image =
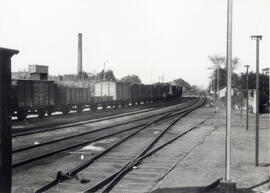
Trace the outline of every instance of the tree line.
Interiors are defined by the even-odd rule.
[[[212,85],[212,88],[215,92],[216,93],[218,89],[222,89],[222,88],[226,87],[227,81],[227,76],[225,63],[226,61],[225,57],[216,55],[214,56],[209,56],[209,60],[213,63],[213,66],[208,69],[211,69],[211,81],[209,85],[209,90]],[[234,58],[232,64],[232,88],[236,89],[242,93],[243,97],[247,96],[246,88],[247,84],[247,78],[248,76],[248,81],[249,89],[255,90],[256,88],[256,73],[251,71],[252,72],[246,73],[236,73],[233,71],[239,67],[239,58]],[[269,99],[269,76],[261,73],[259,75],[259,86],[260,98],[259,100],[260,112],[264,111],[263,110],[263,106],[268,103]],[[218,69],[219,71],[219,88],[217,88],[218,74]],[[250,94],[253,95],[253,93]]]

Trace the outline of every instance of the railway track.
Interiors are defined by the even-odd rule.
[[[132,123],[149,119],[161,115],[158,111],[156,114],[150,115],[145,116],[137,118],[135,116],[135,119],[118,123],[100,128],[94,129],[89,131],[88,129],[86,132],[82,132],[78,134],[77,133],[73,135],[68,136],[47,141],[35,144],[27,145],[19,147],[17,147],[15,146],[12,151],[14,153],[22,151],[49,144],[65,140],[81,136],[96,132],[103,131],[101,130],[109,129],[114,127],[126,125]],[[54,130],[61,129],[77,126],[82,125],[83,125],[96,122],[96,121],[109,120],[115,118],[125,117],[125,116],[143,113],[153,111],[155,111],[152,109],[141,112],[135,112],[131,114],[126,114],[122,116],[120,115],[93,121],[86,121],[73,124],[62,125],[61,127],[58,127]],[[180,104],[180,108],[184,108],[187,107],[195,102],[196,102],[195,99],[192,101]],[[179,110],[177,109],[173,109],[175,110],[171,110],[171,112]],[[18,135],[20,136],[24,136],[27,134],[22,134],[24,135]],[[31,133],[33,134],[40,133],[38,132],[34,132],[36,133]],[[47,130],[50,131],[51,129]]]
[[[15,168],[30,162],[40,159],[45,158],[54,154],[64,151],[91,143],[110,137],[132,130],[137,129],[146,125],[148,121],[146,119],[151,119],[157,116],[162,116],[167,113],[163,112],[158,114],[148,116],[134,120],[120,123],[106,127],[101,128],[72,135],[47,141],[42,143],[13,148],[12,152],[13,162],[12,167]],[[180,109],[185,112],[190,106],[196,103],[198,99],[181,105]],[[174,116],[178,114],[179,109],[174,109],[169,111],[169,115],[164,117],[160,120]]]
[[[175,140],[183,136],[194,129],[194,127],[174,137],[166,142],[161,144],[157,147],[153,148],[159,141],[170,129],[170,128],[182,118],[194,110],[198,108],[204,104],[205,99],[200,98],[197,102],[191,105],[190,106],[174,112],[169,112],[165,114],[161,115],[156,119],[150,121],[143,126],[127,135],[120,140],[109,147],[105,150],[101,152],[85,162],[73,168],[66,173],[58,172],[56,179],[47,184],[36,191],[37,192],[43,192],[53,187],[57,184],[62,183],[71,179],[78,178],[76,175],[85,169],[88,169],[90,165],[95,164],[99,164],[97,160],[104,159],[104,156],[108,154],[112,157],[113,151],[121,145],[126,144],[126,146],[121,148],[127,149],[129,147],[132,151],[127,155],[123,155],[123,160],[117,160],[116,158],[116,163],[118,170],[110,169],[109,176],[105,177],[103,176],[100,180],[96,180],[95,183],[91,182],[92,186],[87,189],[84,187],[75,187],[79,189],[73,190],[76,192],[80,191],[87,192],[95,192],[103,188],[103,192],[109,192],[120,179],[127,173],[142,162],[146,158],[150,156]],[[153,125],[165,119],[171,118],[174,120],[168,125],[164,124],[164,128],[156,137],[150,136],[151,140],[141,143],[135,140],[134,136],[140,135],[144,132],[146,132],[146,128],[154,127]],[[133,144],[136,143],[136,147],[130,147],[130,144]],[[94,165],[91,169],[95,169]],[[126,143],[129,138],[128,144]],[[85,171],[88,173],[89,171]]]
[[[41,128],[32,128],[13,130],[12,135],[12,137],[16,137],[29,135],[34,134],[41,133],[49,131],[62,129],[72,127],[86,124],[90,123],[94,123],[106,120],[109,120],[117,118],[127,117],[127,116],[140,114],[157,110],[156,106],[155,106],[152,108],[143,110],[139,110],[131,112],[119,114],[117,115],[109,116],[101,118],[93,119],[94,120],[79,121],[71,123],[54,126],[47,127]],[[194,97],[190,98],[187,99],[191,100],[193,100],[196,98]],[[168,108],[167,107],[167,106],[163,107],[158,109]],[[174,104],[173,102],[172,104]]]

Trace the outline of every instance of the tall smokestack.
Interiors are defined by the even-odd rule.
[[[80,33],[78,33],[78,61],[77,70],[78,76],[82,71],[82,34]]]

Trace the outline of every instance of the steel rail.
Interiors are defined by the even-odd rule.
[[[72,123],[56,126],[48,128],[40,129],[33,128],[29,129],[31,131],[24,132],[25,130],[23,132],[19,131],[15,131],[15,133],[11,136],[14,137],[23,136],[28,135],[45,132],[53,130],[56,130],[70,127],[77,126],[90,123],[94,123],[102,121],[109,120],[116,118],[119,118],[135,114],[140,114],[142,113],[157,110],[155,109],[148,109],[150,110],[141,111],[137,111],[129,113],[125,113],[118,115],[110,116],[102,118],[98,118],[93,120],[84,121],[80,121],[76,123]],[[27,128],[26,130],[28,130]]]
[[[147,119],[155,117],[161,114],[163,113],[160,113],[160,114],[152,115],[137,119],[116,124],[100,128],[89,131],[84,132],[77,134],[69,136],[56,139],[52,140],[37,144],[29,145],[28,145],[21,147],[14,148],[12,149],[12,153],[16,153],[22,151],[28,150],[34,148],[46,145],[70,139],[78,137],[92,133],[98,132],[103,130],[108,129],[119,126],[125,125],[131,123],[136,122]],[[181,109],[186,107],[190,105],[190,103],[192,104],[196,102],[196,100],[189,102],[184,104],[183,102],[183,106],[181,108]],[[179,109],[175,110],[172,110],[172,112],[179,110]],[[86,122],[85,124],[87,124]]]
[[[133,127],[125,130],[119,131],[115,133],[110,134],[99,137],[89,140],[75,144],[69,145],[71,146],[66,146],[51,152],[36,156],[37,157],[31,157],[28,159],[22,161],[16,162],[14,163],[13,161],[12,167],[15,168],[25,164],[28,163],[32,162],[39,159],[45,158],[54,154],[70,149],[85,145],[103,139],[116,135],[120,133],[125,132],[128,130],[135,129],[139,127],[139,126],[135,126],[135,128]],[[167,112],[167,114],[173,114],[174,111],[177,111],[175,110],[171,111]],[[162,119],[159,120],[161,120],[165,118],[169,118],[170,117],[162,116]],[[181,111],[182,110],[189,107],[181,107]],[[165,113],[161,113],[160,115],[166,114]],[[145,125],[140,125],[140,126],[144,126]],[[171,115],[173,116],[175,115]]]
[[[105,193],[110,192],[110,191],[121,179],[126,174],[130,171],[132,170],[133,166],[138,165],[142,160],[151,155],[158,149],[162,149],[159,147],[157,148],[150,152],[151,153],[146,154],[161,137],[166,131],[174,125],[182,118],[194,110],[198,108],[204,104],[205,100],[205,98],[202,103],[194,107],[188,111],[183,114],[182,114],[176,119],[167,127],[165,128],[161,134],[154,139],[152,143],[150,143],[150,145],[146,147],[144,151],[141,153],[134,159],[127,162],[124,167],[123,167],[118,171],[112,175],[108,178],[102,181],[96,185],[89,189],[84,191],[84,193],[95,192],[101,188],[105,186],[109,183],[109,184],[102,193]],[[160,146],[164,147],[166,143]],[[180,136],[183,136],[183,132],[182,135]]]
[[[68,179],[69,176],[73,176],[80,171],[87,167],[96,160],[108,152],[112,149],[125,141],[131,137],[138,133],[152,124],[155,123],[160,120],[172,113],[168,113],[164,115],[152,121],[151,121],[138,130],[129,135],[113,145],[109,147],[109,148],[93,157],[82,164],[78,166],[66,173],[66,174],[59,177],[59,175],[57,175],[57,178],[51,182],[42,187],[36,191],[36,193],[40,193],[45,191],[52,187],[60,182],[64,181],[64,180]]]
[[[148,153],[140,157],[133,162],[128,162],[127,166],[125,168],[121,168],[121,170],[117,172],[117,176],[116,173],[112,176],[111,175],[110,179],[114,178],[113,179],[111,182],[102,193],[108,193],[112,189],[114,185],[118,183],[123,176],[133,169],[134,166],[138,166],[143,160],[157,152],[166,146],[172,143],[179,138],[185,135],[195,129],[199,127],[198,126],[202,124],[213,117],[215,114],[212,115],[206,119],[192,127],[188,130],[180,134],[166,142],[159,146],[154,149]],[[90,192],[92,193],[94,191],[90,190],[92,191],[84,191],[84,193],[88,193]],[[101,186],[100,184],[99,187]]]
[[[28,130],[32,130],[33,131],[25,132],[16,131],[16,133],[12,134],[12,137],[15,137],[28,135],[45,132],[53,130],[56,130],[70,127],[77,126],[85,124],[98,122],[101,121],[108,120],[116,118],[119,118],[131,115],[144,113],[147,112],[163,109],[169,107],[163,107],[158,109],[154,108],[142,111],[140,110],[135,112],[125,113],[119,115],[115,115],[103,118],[93,119],[95,120],[80,121],[76,123],[71,123],[63,125],[61,125],[53,127],[43,129],[39,129],[33,128]],[[180,104],[183,104],[190,103],[188,102],[190,101],[182,103]],[[196,100],[195,96],[192,100],[191,98],[192,102],[194,100]]]
[[[75,176],[76,174],[90,165],[99,158],[101,157],[110,151],[114,148],[127,140],[138,133],[152,124],[167,118],[180,114],[184,114],[188,111],[190,111],[188,108],[187,110],[179,109],[183,111],[179,112],[170,112],[144,125],[143,127],[127,136],[113,145],[109,147],[109,148],[98,154],[92,158],[83,163],[71,170],[62,175],[62,172],[59,176],[59,173],[57,174],[56,179],[55,179],[42,187],[35,192],[37,193],[43,192],[49,189],[58,184],[58,183]],[[197,100],[196,99],[196,103],[192,104],[193,105],[197,103],[199,101]]]

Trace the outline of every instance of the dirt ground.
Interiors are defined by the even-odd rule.
[[[170,172],[153,188],[154,192],[164,192],[156,190],[170,189],[175,191],[165,191],[168,192],[179,192],[175,187],[199,187],[208,185],[220,178],[224,178],[225,172],[225,140],[226,118],[226,109],[223,104],[219,109],[214,117],[208,124],[200,126],[210,131],[204,134],[204,136],[195,136],[195,138],[199,137],[204,139],[200,143],[195,146],[185,157],[177,162],[174,169]],[[270,162],[269,157],[270,136],[269,131],[269,114],[260,115],[259,146],[259,166],[255,168],[255,118],[254,114],[250,114],[249,119],[249,128],[247,132],[246,127],[246,111],[243,111],[243,117],[240,116],[240,110],[233,110],[232,113],[231,154],[231,180],[236,183],[238,189],[249,189],[255,192],[266,192],[270,191],[270,184],[268,181],[269,166]]]

